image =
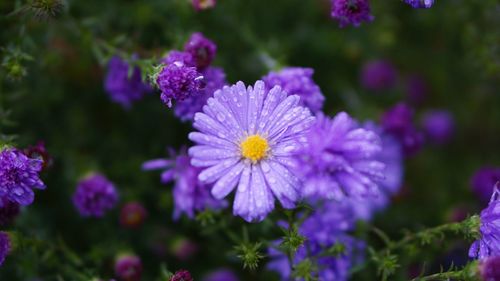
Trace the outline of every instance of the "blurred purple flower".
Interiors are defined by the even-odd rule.
[[[500,167],[485,166],[476,171],[472,177],[470,182],[473,191],[480,200],[484,203],[488,203],[491,197],[495,184],[500,181]]]
[[[147,93],[151,91],[151,87],[143,82],[142,81],[140,70],[137,66],[132,69],[134,70],[130,70],[130,65],[124,60],[117,56],[114,56],[108,63],[108,71],[104,83],[104,87],[110,96],[111,100],[122,105],[125,108],[130,108],[133,102],[142,98]]]
[[[115,263],[115,274],[117,278],[121,281],[137,281],[141,280],[141,277],[143,269],[142,263],[139,257],[132,255],[124,255],[119,257],[118,257]]]
[[[73,204],[82,217],[103,217],[106,212],[114,208],[118,200],[118,193],[113,183],[111,182],[103,175],[97,173],[87,176],[78,183],[75,193],[73,195]]]
[[[397,72],[394,66],[390,61],[384,60],[374,60],[368,62],[363,66],[361,74],[361,82],[364,87],[369,90],[376,91],[380,91],[389,90],[395,86],[397,76]]]
[[[0,266],[3,264],[6,258],[9,254],[11,250],[11,241],[9,236],[7,232],[0,231]]]
[[[171,50],[167,55],[167,56],[162,59],[161,62],[162,63],[167,65],[172,64],[178,62],[191,67],[196,67],[194,60],[191,54],[187,52],[175,50]]]
[[[398,103],[383,114],[382,119],[382,127],[384,128],[384,132],[388,133],[397,138],[402,145],[405,155],[410,156],[415,154],[421,149],[424,139],[423,134],[415,128],[413,120],[414,114],[413,109],[403,103]]]
[[[283,91],[285,91],[290,95],[298,95],[300,98],[300,105],[307,107],[314,113],[321,111],[325,99],[318,85],[314,82],[312,78],[314,71],[312,68],[295,67],[288,67],[276,72],[271,72],[262,78],[266,85],[267,89],[271,89],[275,86],[281,86]]]
[[[226,269],[221,269],[208,274],[204,279],[203,277],[203,281],[239,281],[238,277],[230,270]]]
[[[500,279],[500,256],[496,256],[494,257],[490,257],[486,259],[481,261],[478,267],[480,276],[482,281],[499,281]]]
[[[11,224],[18,215],[20,211],[20,207],[18,203],[15,203],[3,198],[0,198],[0,227],[3,227],[8,225]]]
[[[404,2],[411,6],[413,7],[411,8],[431,8],[435,1],[436,0],[404,0]]]
[[[455,121],[453,115],[449,111],[445,110],[433,110],[425,113],[422,119],[422,124],[423,128],[426,133],[427,137],[433,142],[439,144],[444,144],[449,142],[452,138],[455,132]]]
[[[45,185],[39,177],[39,174],[42,169],[43,161],[39,159],[33,159],[28,157],[21,151],[14,148],[4,148],[0,153],[0,199],[3,199],[23,205],[29,205],[33,203],[35,195],[33,189],[45,189]],[[0,208],[3,204],[5,200],[0,200]]]
[[[181,270],[183,269],[176,271],[174,275],[171,277],[169,281],[193,281],[193,279],[191,275],[188,270]]]
[[[125,204],[122,208],[120,212],[120,226],[128,228],[136,228],[142,225],[147,215],[147,211],[141,203],[137,202],[130,202]]]
[[[199,73],[195,67],[186,66],[183,62],[177,61],[176,62],[163,66],[163,67],[157,77],[156,82],[161,92],[161,99],[168,107],[172,107],[172,100],[181,101],[194,95],[198,95],[203,87],[204,85],[204,79],[203,75]]]
[[[419,75],[414,74],[406,78],[405,84],[405,88],[407,99],[413,104],[418,105],[422,104],[429,94],[429,86],[424,78]]]
[[[490,202],[487,208],[482,211],[480,217],[480,238],[471,245],[469,252],[469,256],[472,258],[476,258],[482,260],[489,257],[500,256],[500,195],[499,184],[497,184],[494,189]]]
[[[173,244],[171,250],[174,256],[181,261],[186,261],[193,257],[198,251],[199,248],[197,244],[193,241],[185,238],[183,238],[176,240]]]
[[[205,10],[211,8],[213,8],[216,4],[216,0],[192,0],[192,4],[194,8],[196,11]]]
[[[340,27],[344,27],[348,25],[359,26],[363,21],[368,22],[372,21],[375,17],[371,13],[370,5],[368,0],[331,0],[331,17],[337,19]]]
[[[40,159],[42,162],[42,170],[44,170],[52,164],[52,158],[45,148],[45,144],[44,141],[38,141],[36,145],[32,146],[28,146],[25,150],[24,148],[24,154],[28,157],[34,159]]]
[[[195,66],[200,70],[207,68],[212,62],[216,54],[217,48],[216,44],[212,41],[207,38],[200,32],[195,32],[197,33],[193,33],[184,47],[184,51],[188,53],[192,56]]]

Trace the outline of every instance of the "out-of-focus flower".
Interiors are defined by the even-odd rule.
[[[104,87],[106,91],[110,96],[111,100],[121,105],[125,108],[130,108],[133,102],[139,100],[147,93],[152,90],[150,86],[142,82],[141,74],[139,68],[135,67],[130,71],[131,66],[124,60],[117,56],[115,56],[108,62],[108,71],[104,83]]]
[[[189,138],[197,144],[189,149],[189,154],[192,158],[191,164],[204,169],[199,175],[200,180],[207,183],[214,183],[212,194],[217,198],[223,199],[238,185],[233,207],[233,214],[241,217],[250,222],[262,221],[274,208],[275,196],[284,208],[293,208],[299,196],[300,181],[292,171],[295,167],[291,157],[296,152],[303,137],[314,120],[308,109],[298,105],[300,97],[296,95],[289,95],[278,86],[267,92],[263,81],[257,81],[254,87],[246,88],[242,82],[215,92],[214,97],[208,99],[202,113],[196,113],[194,127],[201,132],[190,133]]]
[[[167,56],[162,59],[161,62],[166,65],[178,62],[183,64],[187,66],[196,67],[194,61],[194,60],[191,54],[187,52],[175,50],[171,50],[173,51],[168,52]]]
[[[157,77],[156,82],[161,92],[161,99],[168,107],[172,107],[172,100],[181,101],[194,95],[198,95],[204,86],[204,79],[203,75],[199,73],[195,67],[188,66],[182,62],[176,60],[176,62],[163,66]]]
[[[0,266],[3,264],[6,258],[9,254],[11,250],[11,240],[7,232],[2,232],[4,231],[0,232]]]
[[[480,219],[480,238],[471,245],[469,252],[470,257],[482,260],[489,257],[500,256],[500,190],[498,189],[500,185],[497,184],[494,190],[488,207],[481,212]]]
[[[490,257],[480,262],[478,267],[479,275],[482,281],[499,281],[500,279],[500,256],[496,256],[494,257]]]
[[[412,108],[403,103],[399,103],[389,109],[383,114],[381,123],[385,132],[390,134],[397,138],[400,143],[402,144],[405,155],[410,156],[415,154],[421,149],[424,139],[423,134],[415,128],[413,120],[414,113]]]
[[[20,211],[20,207],[18,203],[15,203],[10,201],[6,199],[0,198],[0,226],[2,227],[8,225],[13,222],[15,218],[16,218]]]
[[[143,170],[148,170],[165,169],[161,176],[161,183],[167,183],[173,181],[174,185],[173,194],[175,207],[173,217],[177,220],[183,212],[190,218],[194,218],[195,213],[207,209],[220,209],[228,206],[226,201],[215,199],[210,193],[211,185],[203,183],[198,179],[201,169],[190,164],[191,158],[185,154],[185,150],[176,156],[174,151],[170,151],[171,159],[156,159],[148,161],[143,164]]]
[[[422,126],[428,138],[433,142],[439,144],[443,144],[447,143],[452,139],[455,132],[455,121],[452,114],[448,111],[444,110],[431,110],[433,111],[426,112],[422,120]]]
[[[384,164],[376,160],[375,156],[382,150],[380,137],[375,132],[363,128],[345,112],[341,112],[331,119],[321,114],[318,115],[315,123],[311,129],[306,135],[306,140],[297,154],[298,166],[298,172],[304,181],[304,186],[301,190],[303,196],[310,198],[320,198],[342,200],[348,197],[355,197],[378,196],[380,191],[378,185],[384,178]]]
[[[368,0],[331,0],[331,16],[339,21],[339,26],[344,27],[348,25],[359,26],[363,22],[368,22],[373,21],[374,17],[371,13],[370,5]]]
[[[117,278],[121,281],[137,281],[141,280],[141,277],[143,269],[142,263],[139,257],[134,255],[123,255],[118,257],[115,263],[115,274]]]
[[[102,217],[108,211],[115,207],[118,200],[118,193],[113,183],[111,182],[103,175],[96,173],[88,176],[81,180],[78,184],[75,192],[73,196],[73,203],[82,217]]]
[[[147,215],[147,211],[141,203],[137,202],[129,202],[122,207],[120,214],[120,223],[123,227],[130,228],[137,228],[142,225]]]
[[[405,89],[407,98],[412,104],[419,105],[423,103],[426,98],[429,94],[429,86],[424,78],[419,75],[413,74],[406,78],[405,83]]]
[[[413,7],[414,8],[431,8],[435,1],[436,0],[404,0],[405,3]]]
[[[52,158],[47,151],[45,147],[45,143],[42,141],[38,141],[36,145],[34,146],[29,146],[25,149],[24,150],[24,154],[33,159],[39,159],[43,161],[42,171],[49,167],[52,163]]]
[[[194,8],[196,11],[205,10],[211,8],[213,8],[216,4],[216,0],[192,0],[192,4]]]
[[[470,182],[473,191],[476,195],[482,202],[486,204],[490,200],[495,184],[500,181],[500,167],[486,166],[476,171],[472,177]]]
[[[237,281],[239,280],[237,276],[231,270],[225,269],[221,269],[208,274],[204,279],[203,277],[203,281]]]
[[[208,98],[212,97],[215,91],[221,88],[226,85],[225,73],[222,68],[214,67],[209,67],[201,73],[203,75],[205,82],[205,87],[197,94],[191,96],[177,103],[174,108],[174,114],[178,117],[183,121],[193,120],[195,113],[202,111],[203,106],[205,105]]]
[[[176,240],[175,241],[171,246],[171,250],[173,255],[178,259],[182,261],[186,261],[188,260],[195,255],[198,251],[198,245],[193,241],[185,238],[181,238]]]
[[[184,47],[184,51],[188,53],[192,56],[195,66],[200,70],[202,70],[209,66],[212,62],[216,54],[217,48],[216,44],[212,41],[207,38],[200,32],[195,32],[197,33],[193,33]]]
[[[318,85],[314,82],[312,78],[314,71],[312,68],[295,67],[288,67],[276,72],[271,72],[262,78],[268,90],[276,86],[281,86],[282,90],[287,92],[290,95],[298,95],[300,98],[300,105],[307,107],[314,113],[321,111],[325,99]]]
[[[34,193],[33,189],[45,189],[45,185],[39,177],[39,174],[42,169],[43,160],[30,158],[22,152],[14,148],[4,148],[0,153],[0,199],[3,199],[23,205],[30,205],[34,200]],[[4,201],[0,200],[0,207]]]
[[[361,73],[361,82],[364,87],[369,90],[376,91],[380,91],[389,90],[395,86],[397,76],[397,72],[395,67],[390,61],[384,60],[374,60],[366,63],[363,67]]]
[[[185,270],[177,270],[174,275],[170,277],[170,280],[168,281],[193,281],[193,279],[189,271]]]

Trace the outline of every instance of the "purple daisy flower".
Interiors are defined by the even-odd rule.
[[[161,70],[157,77],[156,82],[161,92],[161,99],[168,107],[172,107],[172,100],[182,101],[183,100],[194,95],[198,95],[204,84],[204,79],[203,75],[199,73],[195,67],[188,66],[182,62],[176,60],[175,62],[164,66]]]
[[[296,95],[300,96],[300,105],[307,107],[314,113],[321,111],[325,99],[318,85],[314,82],[312,78],[314,71],[312,68],[293,67],[287,67],[278,72],[271,72],[261,79],[265,82],[267,88],[270,89],[275,86],[281,86],[284,91],[291,95]]]
[[[226,269],[221,269],[211,273],[204,278],[203,281],[237,281],[239,280],[237,276],[230,270]]]
[[[33,203],[34,199],[34,193],[33,189],[45,189],[45,185],[38,176],[43,166],[43,161],[39,159],[33,159],[28,157],[21,151],[14,148],[5,148],[0,153],[0,199],[5,199],[9,201],[17,203],[24,206]],[[5,200],[0,200],[0,208],[4,201]]]
[[[304,186],[301,190],[303,197],[342,200],[348,197],[360,198],[368,195],[375,196],[379,194],[379,184],[384,178],[384,164],[375,158],[382,149],[380,137],[375,132],[363,128],[346,113],[342,112],[331,119],[319,113],[316,122],[306,136],[306,140],[296,157],[299,162],[299,172],[304,180]]]
[[[411,8],[431,8],[435,1],[436,0],[404,0],[405,3],[411,6],[413,7]]]
[[[143,268],[142,263],[140,258],[134,255],[124,255],[117,258],[115,264],[115,274],[120,280],[125,281],[137,281],[141,280],[141,277]]]
[[[476,171],[471,179],[470,183],[472,187],[473,191],[476,195],[482,202],[486,203],[490,200],[495,184],[500,181],[500,167],[485,166]]]
[[[20,212],[20,208],[19,204],[10,201],[6,199],[0,198],[0,226],[5,226],[11,224]]]
[[[344,27],[348,25],[359,26],[363,21],[368,22],[372,21],[375,18],[371,14],[370,4],[368,0],[331,0],[331,16],[339,21],[339,26]]]
[[[433,110],[425,113],[422,119],[422,126],[429,140],[435,143],[440,144],[444,144],[450,141],[453,137],[455,130],[455,121],[453,115],[449,111],[445,110]]]
[[[203,106],[205,105],[208,98],[212,97],[214,92],[219,89],[226,85],[225,73],[222,68],[214,67],[209,67],[201,73],[204,77],[205,83],[205,87],[198,94],[190,96],[182,101],[177,102],[174,109],[174,114],[183,121],[193,120],[195,113],[202,111]]]
[[[196,11],[205,10],[211,8],[213,8],[216,4],[216,0],[192,0],[192,4],[194,8]]]
[[[9,254],[11,250],[11,241],[9,236],[8,233],[1,231],[0,232],[0,266],[3,264],[6,258]]]
[[[195,213],[207,209],[211,209],[215,210],[227,207],[227,202],[213,198],[210,192],[211,185],[202,182],[198,180],[201,169],[190,164],[191,158],[182,152],[177,156],[171,151],[172,159],[156,159],[145,162],[142,166],[143,170],[150,170],[165,169],[161,176],[161,182],[165,184],[174,180],[173,198],[175,207],[173,217],[177,220],[183,212],[190,218],[194,218]]]
[[[110,96],[111,100],[122,105],[125,108],[130,108],[133,102],[139,100],[147,93],[151,91],[151,87],[148,85],[142,82],[140,70],[137,66],[133,68],[131,75],[129,70],[131,66],[124,60],[117,56],[115,56],[108,62],[108,71],[104,83],[104,87]]]
[[[469,252],[469,256],[472,258],[476,258],[481,260],[495,256],[500,256],[500,195],[499,184],[497,184],[494,189],[490,202],[487,208],[482,211],[480,217],[480,239],[474,242],[471,246]]]
[[[193,33],[184,47],[184,51],[191,54],[195,65],[198,69],[202,70],[209,66],[212,62],[216,54],[217,48],[216,44],[212,41],[203,36],[203,34],[199,32],[195,32],[197,33]]]
[[[293,156],[308,129],[315,120],[309,110],[298,105],[300,97],[296,95],[289,96],[277,86],[267,92],[263,81],[257,81],[253,87],[246,88],[242,81],[233,86],[216,91],[213,98],[209,98],[203,112],[195,115],[194,127],[200,132],[189,133],[189,138],[199,145],[189,148],[193,166],[204,167],[198,178],[203,182],[214,183],[212,194],[217,198],[223,199],[238,185],[233,208],[233,214],[241,217],[250,222],[262,221],[274,208],[274,196],[278,199],[284,208],[293,208],[299,197],[300,179],[291,171],[294,167]]]
[[[396,70],[394,66],[390,61],[384,60],[376,60],[368,62],[363,66],[361,74],[361,82],[364,87],[369,90],[376,91],[381,91],[388,90],[394,87],[396,82],[397,74]]]
[[[423,134],[415,128],[413,121],[414,113],[412,108],[403,103],[398,103],[383,114],[381,122],[385,132],[392,135],[399,140],[402,145],[405,155],[410,156],[418,152],[421,148],[424,141]]]
[[[77,188],[72,199],[74,205],[82,217],[103,217],[106,212],[114,208],[118,200],[118,193],[113,183],[111,182],[103,175],[95,173],[97,174],[92,174],[86,177],[78,183]]]

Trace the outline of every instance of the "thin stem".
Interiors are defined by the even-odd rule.
[[[436,273],[431,275],[415,278],[410,281],[422,281],[441,280],[451,280],[449,279],[458,280],[465,280],[463,277],[463,271],[452,271],[448,272]]]

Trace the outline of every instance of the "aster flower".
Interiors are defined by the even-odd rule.
[[[196,11],[205,10],[211,8],[213,8],[216,4],[216,0],[192,0],[192,4],[194,8]]]
[[[210,185],[202,182],[198,180],[201,169],[190,164],[191,158],[182,152],[177,156],[171,150],[171,159],[156,159],[145,162],[142,166],[143,170],[150,170],[165,169],[161,176],[161,182],[165,184],[173,181],[174,185],[173,194],[175,207],[173,217],[177,220],[183,212],[190,218],[194,217],[195,213],[207,209],[220,209],[226,207],[227,203],[225,201],[214,199],[210,193]]]
[[[239,280],[237,276],[230,270],[226,269],[221,269],[211,273],[204,278],[203,281],[237,281]]]
[[[9,254],[11,250],[11,241],[9,235],[5,232],[0,232],[0,266],[3,264],[6,258]]]
[[[381,123],[385,132],[395,137],[402,144],[405,155],[410,156],[418,152],[421,148],[424,140],[422,133],[415,128],[413,121],[414,113],[412,108],[403,103],[398,103],[383,114]]]
[[[318,85],[314,82],[312,78],[314,71],[312,68],[293,67],[287,67],[278,72],[271,72],[261,79],[265,82],[267,88],[270,89],[275,86],[279,86],[290,95],[296,95],[300,96],[300,103],[301,105],[309,108],[314,113],[321,111],[325,99]]]
[[[331,16],[339,21],[339,26],[344,27],[348,25],[359,26],[363,21],[368,22],[372,21],[374,18],[371,14],[371,10],[370,5],[368,0],[331,0]]]
[[[500,256],[496,256],[494,257],[490,257],[480,262],[478,268],[480,280],[487,281],[496,281],[500,280]]]
[[[19,204],[10,201],[6,199],[0,198],[0,226],[5,226],[11,224],[20,212],[20,208]]]
[[[340,200],[350,197],[360,198],[371,195],[376,196],[379,192],[378,184],[384,179],[384,164],[374,157],[382,150],[380,137],[374,132],[363,128],[346,113],[342,112],[331,119],[319,113],[314,125],[306,136],[306,141],[297,155],[299,172],[304,180],[304,186],[302,190],[302,196],[310,198],[320,198]]]
[[[33,189],[45,189],[45,185],[38,176],[43,166],[42,160],[30,158],[20,151],[14,148],[5,148],[0,153],[0,198],[14,202],[20,205],[30,205],[34,200],[34,193]],[[1,205],[4,201],[0,199],[0,203]]]
[[[108,211],[114,208],[118,200],[118,193],[113,183],[111,182],[103,175],[95,173],[97,174],[92,174],[86,177],[78,183],[77,188],[72,199],[74,205],[82,217],[102,217]]]
[[[394,66],[390,61],[384,60],[374,60],[366,63],[363,67],[361,73],[361,82],[364,87],[369,90],[375,91],[379,91],[388,90],[394,87],[396,82],[397,74],[396,70]]]
[[[193,281],[193,279],[191,275],[188,270],[181,270],[183,269],[176,271],[174,275],[170,277],[169,281]]]
[[[499,184],[497,184],[494,190],[488,207],[481,212],[480,219],[480,238],[471,245],[469,252],[469,256],[472,258],[476,258],[481,260],[495,256],[500,256],[500,195]]]
[[[292,171],[294,164],[292,157],[298,148],[303,137],[314,120],[308,109],[298,105],[300,98],[296,95],[289,96],[277,86],[267,92],[263,81],[257,81],[254,87],[246,87],[241,81],[233,86],[216,91],[213,98],[209,98],[203,112],[195,115],[194,127],[200,132],[189,133],[189,138],[198,145],[189,148],[189,155],[193,158],[191,162],[194,166],[204,167],[198,178],[203,182],[214,183],[212,193],[216,198],[223,199],[238,185],[233,206],[233,214],[240,216],[249,222],[262,221],[268,213],[274,209],[274,196],[278,199],[284,208],[292,208],[299,197],[300,180]]]
[[[207,38],[200,32],[195,32],[197,33],[193,33],[184,47],[184,51],[188,53],[192,56],[195,66],[200,70],[204,69],[210,65],[214,58],[216,54],[217,47],[215,43]]]
[[[142,270],[143,270],[142,263],[139,257],[132,255],[123,255],[118,258],[115,263],[115,275],[122,281],[137,281],[141,280]]]
[[[472,187],[473,191],[476,195],[482,202],[486,203],[490,200],[495,184],[500,181],[500,167],[486,166],[476,171],[471,179],[470,183]]]
[[[409,5],[413,8],[431,8],[435,1],[433,0],[404,0],[405,3]]]
[[[142,225],[147,215],[147,211],[141,203],[137,202],[129,202],[122,207],[120,214],[120,223],[123,227],[130,228],[136,228]]]
[[[157,76],[156,82],[161,92],[161,99],[168,107],[172,107],[172,100],[181,101],[191,96],[199,94],[199,90],[203,88],[204,80],[203,75],[200,74],[195,67],[189,66],[180,61],[175,61],[174,63],[168,64],[163,67]]]
[[[176,103],[174,110],[175,115],[183,121],[193,120],[195,113],[202,111],[203,106],[205,105],[208,98],[213,96],[214,92],[219,89],[226,85],[225,73],[222,68],[213,67],[209,67],[201,73],[203,75],[205,82],[205,87],[196,94],[189,97],[180,102]]]
[[[131,66],[124,60],[117,56],[115,56],[108,62],[108,71],[104,83],[104,87],[107,93],[109,94],[112,101],[122,105],[125,108],[130,108],[133,102],[139,100],[152,89],[146,84],[142,82],[140,70],[137,66],[133,68],[132,73],[129,70]]]
[[[454,135],[455,129],[455,121],[453,115],[449,111],[445,110],[432,110],[425,113],[422,119],[422,126],[429,140],[435,143],[440,144],[444,144],[450,141]]]

